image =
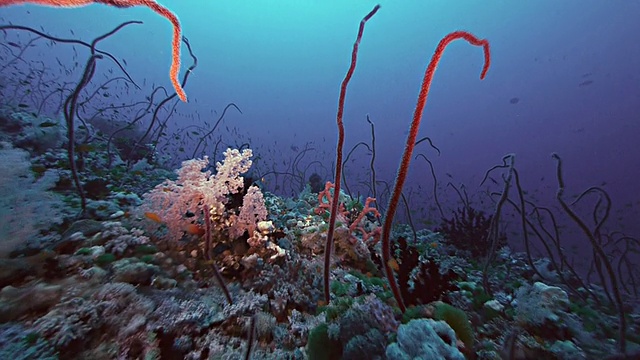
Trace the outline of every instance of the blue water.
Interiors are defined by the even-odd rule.
[[[360,47],[357,68],[348,89],[345,111],[346,152],[359,142],[371,142],[367,114],[375,124],[377,178],[392,184],[426,64],[440,39],[452,30],[467,30],[491,43],[492,64],[485,81],[478,80],[483,60],[481,49],[457,40],[446,49],[432,85],[419,137],[429,136],[440,150],[440,155],[424,143],[415,150],[432,159],[439,182],[439,197],[448,212],[462,205],[451,185],[464,185],[475,203],[489,211],[494,207],[478,185],[485,171],[510,152],[516,154],[516,164],[529,199],[541,205],[557,207],[554,197],[557,186],[552,151],[562,155],[568,196],[578,194],[590,186],[601,185],[611,196],[613,203],[609,228],[638,235],[640,152],[638,148],[640,101],[640,47],[637,43],[639,2],[584,1],[491,2],[467,1],[381,1],[382,9],[368,22]],[[163,1],[178,17],[199,61],[186,87],[189,103],[177,103],[166,133],[172,134],[190,126],[212,126],[226,104],[234,102],[243,112],[230,110],[215,134],[222,147],[248,143],[261,158],[256,164],[258,175],[274,171],[286,172],[302,149],[309,148],[294,169],[320,173],[323,180],[332,180],[337,129],[335,123],[339,86],[347,69],[359,21],[376,3],[367,1],[238,1]],[[44,29],[53,36],[80,38],[88,41],[127,20],[142,20],[144,25],[131,25],[102,42],[99,47],[126,61],[126,69],[142,89],[128,92],[115,102],[132,102],[147,97],[153,84],[172,90],[169,77],[171,27],[167,21],[146,8],[117,9],[98,4],[73,10],[19,5],[0,9],[0,17],[6,22]],[[424,161],[414,161],[405,190],[415,221],[426,223],[439,218],[434,207],[431,176]],[[359,147],[344,168],[352,195],[370,196],[369,152]],[[60,44],[38,47],[25,56],[47,56],[45,66],[55,73],[59,63],[85,62],[87,50]],[[173,166],[191,157],[197,139],[182,138],[180,143],[169,135],[161,138],[160,150],[169,155]],[[290,196],[300,189],[283,175],[262,178],[267,189]],[[101,77],[114,67],[112,62],[100,61],[97,70]],[[580,213],[589,216],[596,198],[585,201]],[[183,45],[181,78],[191,61]],[[195,155],[212,155],[215,140],[210,142]],[[45,104],[44,114],[60,117],[57,106]],[[78,71],[61,76],[64,80],[77,81]],[[406,212],[400,211],[397,219],[406,220]],[[5,39],[25,34],[5,33]],[[585,241],[576,234],[574,242]],[[512,245],[520,246],[517,236]]]
[[[380,9],[367,23],[359,47],[357,65],[347,91],[344,113],[345,139],[342,189],[354,198],[378,197],[375,205],[384,218],[425,70],[441,38],[462,29],[490,42],[492,64],[484,80],[479,79],[484,59],[482,49],[457,39],[446,48],[433,79],[418,138],[430,137],[432,147],[425,141],[417,145],[395,222],[433,230],[464,206],[502,215],[498,227],[514,250],[525,250],[519,206],[522,199],[530,228],[543,229],[544,235],[530,236],[532,257],[562,254],[589,285],[613,282],[583,275],[594,263],[591,239],[610,257],[621,285],[636,284],[638,259],[620,250],[640,237],[640,123],[640,1],[556,0],[520,1],[382,0]],[[58,38],[89,42],[126,21],[137,20],[99,42],[96,48],[114,56],[97,59],[94,73],[79,98],[75,129],[82,134],[83,122],[104,132],[109,122],[129,123],[135,117],[140,130],[151,129],[139,148],[152,149],[153,166],[140,171],[132,162],[121,168],[99,163],[110,155],[77,137],[76,159],[99,159],[81,172],[83,182],[98,197],[125,191],[143,193],[165,178],[156,174],[157,168],[176,169],[182,161],[205,156],[219,162],[226,147],[254,150],[250,176],[266,191],[295,199],[313,175],[322,190],[325,181],[334,181],[337,132],[336,117],[340,87],[350,63],[359,22],[378,3],[360,0],[227,0],[162,0],[178,18],[193,53],[182,43],[180,80],[188,75],[186,104],[174,97],[169,75],[172,28],[167,20],[145,7],[117,8],[101,4],[65,9],[30,5],[0,6],[0,25],[22,25]],[[0,162],[6,174],[22,173],[21,180],[44,174],[47,169],[67,174],[67,184],[55,183],[70,209],[81,207],[62,154],[63,135],[57,138],[58,152],[42,155],[37,134],[62,129],[62,104],[79,80],[90,54],[87,47],[48,40],[23,30],[7,29],[0,32],[0,148],[6,156]],[[0,176],[4,200],[0,225],[0,235],[10,234],[0,246],[0,268],[12,270],[19,281],[7,275],[1,281],[29,290],[45,275],[55,279],[52,248],[70,276],[77,276],[73,260],[88,256],[65,242],[74,237],[93,245],[93,240],[64,233],[76,219],[70,213],[35,216],[35,210],[49,209],[34,199],[34,183],[18,189],[20,180]],[[286,256],[295,252],[304,222],[326,228],[323,217],[314,217],[308,199],[271,201],[270,217],[294,240]],[[211,218],[207,211],[183,215],[190,227],[177,230],[211,242]],[[151,209],[136,218],[134,206],[96,219],[164,223],[160,209]],[[314,294],[294,305],[311,315],[322,302],[317,278],[296,289]],[[514,293],[517,281],[509,278],[512,264],[520,263],[517,275],[530,282],[522,258],[498,259],[495,267],[507,272],[504,291]],[[195,265],[199,247],[186,241],[171,248],[200,277]],[[47,233],[28,224],[45,221],[69,249],[48,243]],[[550,154],[562,157],[563,197],[574,213],[563,210],[557,198],[559,186],[557,162]],[[183,279],[177,288],[190,293],[193,285],[209,291],[211,278]],[[637,310],[626,309],[630,342],[637,341]],[[506,154],[513,154],[520,187],[501,165]],[[547,218],[538,223],[533,211],[537,206],[557,216],[555,225]],[[32,323],[30,307],[19,306],[21,313],[7,319]],[[320,268],[306,264],[292,275],[320,276]],[[284,328],[293,306],[281,305],[277,325]],[[480,288],[476,258],[464,268]],[[268,266],[275,278],[299,262]],[[14,262],[26,268],[45,266],[47,274],[20,273]],[[447,260],[450,254],[436,241],[427,249]],[[296,261],[307,256],[321,264],[321,245],[310,254],[301,251]],[[507,183],[510,195],[500,211],[495,210]],[[608,349],[616,326],[609,324],[611,331],[598,346]],[[252,283],[239,281],[231,290],[237,298],[241,285],[250,288]],[[4,334],[32,334],[6,325]],[[52,120],[31,124],[25,114]],[[345,275],[343,264],[334,267],[334,277]],[[168,100],[159,107],[155,123],[151,113],[163,98]],[[145,113],[145,102],[152,96],[155,104]],[[367,219],[372,229],[379,225],[374,215]],[[511,294],[500,299],[513,309]],[[30,130],[30,142],[21,138],[23,129]],[[126,203],[111,197],[112,205],[125,207]],[[2,289],[2,301],[16,294]],[[76,266],[85,280],[93,275]],[[266,296],[255,309],[268,307]],[[553,247],[545,252],[540,237]],[[238,274],[223,273],[231,283]],[[15,335],[11,343],[28,344]],[[33,233],[33,239],[20,238],[21,233]],[[562,241],[551,244],[557,230]],[[8,204],[17,198],[29,204]],[[22,113],[14,123],[6,119]],[[576,219],[581,218],[586,230],[579,227]],[[637,303],[637,293],[626,295]],[[115,182],[102,185],[96,178]],[[158,285],[155,279],[139,283]],[[621,257],[630,261],[619,268]],[[434,176],[424,159],[433,164]],[[159,257],[157,263],[173,265]],[[20,131],[8,129],[18,123]]]

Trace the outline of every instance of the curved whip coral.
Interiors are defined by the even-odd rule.
[[[484,51],[484,65],[479,79],[483,80],[490,66],[490,50],[488,41],[485,39],[479,39],[472,34],[465,31],[456,31],[447,35],[441,40],[436,49],[426,70],[418,98],[405,148],[396,178],[394,188],[388,205],[382,230],[382,251],[383,263],[388,281],[399,307],[404,314],[406,308],[394,276],[391,264],[392,260],[390,252],[390,236],[393,219],[397,209],[402,194],[402,190],[406,180],[411,159],[414,149],[424,108],[435,71],[446,47],[453,41],[459,39],[463,39],[475,46],[482,46]]]
[[[178,97],[184,102],[188,101],[186,95],[178,79],[178,75],[180,67],[180,58],[181,26],[176,15],[165,7],[159,4],[154,0],[0,0],[0,6],[6,6],[24,4],[34,4],[55,7],[81,7],[96,3],[122,8],[137,6],[145,6],[170,21],[173,27],[172,50],[172,61],[170,69],[170,79]]]

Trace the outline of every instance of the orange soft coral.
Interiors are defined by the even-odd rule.
[[[170,79],[175,90],[179,98],[186,103],[187,100],[186,95],[178,79],[178,75],[180,66],[180,55],[181,27],[177,16],[154,0],[0,0],[0,7],[4,6],[24,4],[34,4],[55,7],[79,7],[97,3],[123,8],[137,6],[145,6],[167,19],[172,23],[173,28],[172,51],[172,61],[170,71]]]

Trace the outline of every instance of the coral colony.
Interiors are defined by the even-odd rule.
[[[440,153],[429,138],[417,139],[433,76],[447,46],[458,39],[483,49],[484,60],[479,79],[484,79],[491,65],[490,42],[466,31],[453,31],[440,40],[426,69],[394,184],[375,178],[375,125],[367,116],[372,141],[358,143],[343,157],[345,134],[343,119],[348,84],[354,74],[366,24],[381,10],[378,4],[361,20],[351,54],[351,62],[340,88],[336,120],[338,133],[334,167],[303,159],[316,151],[311,145],[290,148],[296,154],[284,170],[265,160],[269,151],[253,147],[250,140],[227,128],[227,137],[237,136],[234,147],[219,134],[227,110],[242,112],[231,102],[213,125],[189,125],[171,134],[168,124],[176,103],[187,101],[184,87],[198,60],[174,13],[152,0],[0,0],[0,7],[27,4],[55,7],[77,7],[99,4],[122,8],[144,6],[170,21],[173,28],[171,68],[169,74],[174,93],[158,85],[143,101],[128,105],[123,95],[142,90],[127,72],[127,62],[100,48],[101,42],[140,21],[128,21],[92,41],[64,38],[22,25],[1,25],[0,72],[0,100],[0,359],[622,359],[637,359],[640,355],[638,304],[640,277],[635,256],[640,250],[640,240],[608,228],[612,200],[602,186],[593,186],[568,201],[560,156],[556,154],[557,208],[541,206],[522,188],[513,153],[486,171],[482,184],[494,183],[490,191],[469,195],[467,188],[449,183],[461,200],[447,211],[438,198],[438,177],[429,158],[415,149],[424,140]],[[429,164],[433,181],[433,220],[421,229],[412,220],[405,190],[411,159],[421,157]],[[38,41],[88,50],[88,58],[71,69],[59,60],[55,66],[81,78],[66,83],[44,72],[44,62],[27,58],[23,50],[38,46]],[[358,146],[369,150],[371,157],[368,178],[360,181],[372,196],[351,193],[344,168]],[[593,255],[587,270],[579,269],[562,243],[565,223],[576,225]],[[511,214],[522,234],[512,240],[504,231],[506,214]],[[108,59],[120,75],[97,76],[97,63]],[[179,80],[182,44],[192,62]],[[393,219],[403,203],[407,211],[407,225]],[[523,240],[524,253],[512,252],[509,243]],[[185,155],[178,170],[168,171],[177,165],[169,155]],[[61,119],[45,117],[47,108],[57,109]],[[487,195],[490,208],[472,199]],[[597,199],[591,208],[584,200]]]

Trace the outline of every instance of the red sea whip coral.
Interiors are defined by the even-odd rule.
[[[147,7],[171,22],[173,27],[172,50],[172,61],[170,69],[170,80],[178,96],[183,102],[187,101],[186,95],[178,79],[178,75],[180,67],[180,58],[181,26],[177,16],[168,9],[158,3],[154,0],[0,0],[0,7],[4,6],[24,4],[34,4],[55,7],[81,7],[96,3],[122,8],[137,6],[143,6]]]
[[[339,197],[341,185],[340,183],[342,170],[342,153],[344,142],[344,133],[343,116],[346,93],[347,86],[354,72],[356,64],[357,58],[358,47],[363,34],[365,24],[379,9],[381,5],[376,5],[360,22],[357,38],[353,46],[351,64],[341,86],[337,116],[338,136],[338,141],[336,153],[336,160],[334,188],[334,197],[337,201],[332,201],[330,213],[329,226],[327,234],[327,240],[325,248],[324,275],[324,294],[326,303],[330,303],[330,286],[329,282],[331,256],[333,243],[333,237],[338,209]]]
[[[394,188],[388,205],[384,223],[382,229],[382,250],[383,264],[391,288],[398,305],[402,312],[405,312],[406,308],[394,277],[390,262],[392,261],[390,251],[390,236],[393,219],[398,206],[404,184],[405,184],[411,159],[414,149],[424,108],[435,71],[446,47],[453,41],[459,39],[463,39],[473,45],[483,47],[485,60],[480,79],[484,79],[490,65],[490,50],[488,41],[484,39],[479,39],[475,36],[465,31],[455,31],[445,36],[438,45],[430,61],[425,73],[412,121],[409,134],[406,141],[405,148],[396,178]]]
[[[488,41],[484,39],[479,39],[471,33],[464,31],[455,31],[444,37],[440,42],[426,70],[416,106],[409,134],[387,210],[382,230],[382,249],[383,265],[392,291],[400,309],[404,312],[406,308],[393,273],[391,266],[392,261],[390,251],[390,236],[393,219],[398,206],[404,184],[406,180],[411,159],[415,145],[424,108],[434,73],[445,49],[453,40],[463,39],[473,45],[483,47],[485,60],[480,79],[484,78],[490,66],[490,50]],[[337,115],[338,137],[336,156],[335,181],[334,194],[339,194],[340,188],[342,153],[344,142],[344,132],[343,117],[346,89],[355,69],[359,44],[364,30],[365,23],[379,10],[380,6],[376,5],[372,11],[364,17],[360,24],[356,40],[353,47],[350,67],[341,85]],[[338,201],[332,201],[325,251],[324,274],[324,294],[326,303],[330,303],[330,263],[333,244],[333,236],[338,208]]]

